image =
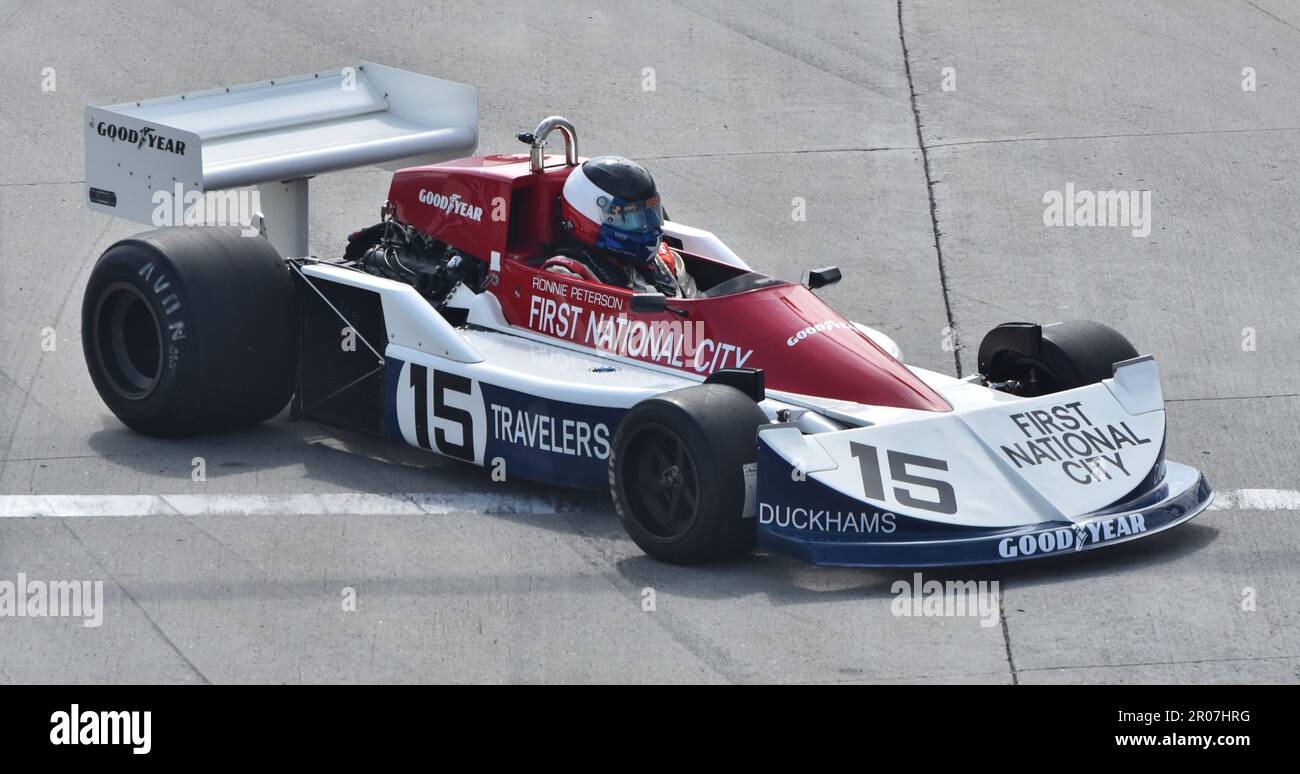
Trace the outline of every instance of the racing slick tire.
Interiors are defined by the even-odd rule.
[[[755,545],[755,519],[745,518],[746,484],[745,466],[756,463],[758,427],[769,420],[750,397],[732,386],[706,383],[664,393],[636,404],[621,422],[615,436],[609,469],[611,493],[618,517],[632,540],[650,557],[672,564],[696,564],[741,556]]]
[[[1115,363],[1138,357],[1138,352],[1124,336],[1108,326],[1097,322],[1080,320],[1060,322],[1041,327],[1041,338],[1037,340],[1037,326],[1025,323],[1006,323],[991,330],[981,343],[978,354],[979,371],[987,381],[999,383],[1016,382],[1014,393],[1023,397],[1036,397],[1092,384],[1113,376]]]
[[[177,227],[146,232],[115,243],[99,259],[90,276],[82,306],[82,348],[93,383],[110,410],[128,427],[145,435],[171,437],[218,431],[255,424],[276,415],[292,396],[296,370],[296,334],[293,284],[286,263],[265,238],[241,236],[237,228]]]

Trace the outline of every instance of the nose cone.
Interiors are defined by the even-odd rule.
[[[717,300],[737,302],[739,314],[720,315],[735,331],[735,339],[753,348],[752,366],[764,369],[767,388],[818,397],[876,405],[931,411],[949,411],[952,407],[902,363],[896,360],[804,286],[791,284]]]

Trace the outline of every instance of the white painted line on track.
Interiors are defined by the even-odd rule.
[[[0,495],[0,518],[27,518],[132,517],[162,515],[206,516],[217,515],[437,515],[466,512],[555,514],[565,509],[537,496],[515,494],[445,493],[328,493],[322,494],[248,495]]]
[[[0,518],[27,518],[134,517],[160,515],[205,516],[220,515],[358,515],[438,515],[454,513],[511,513],[556,514],[570,509],[537,496],[517,494],[455,493],[327,493],[321,494],[246,495],[232,494],[193,495],[0,495]],[[1209,510],[1300,511],[1300,491],[1277,489],[1218,490]]]
[[[1216,492],[1215,499],[1210,506],[1209,510],[1300,510],[1300,491],[1279,489],[1239,489]]]

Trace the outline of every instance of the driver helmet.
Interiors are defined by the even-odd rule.
[[[564,226],[577,241],[600,254],[637,266],[646,266],[656,257],[662,236],[663,213],[654,179],[644,167],[626,158],[615,156],[600,156],[588,160],[571,172],[563,187],[561,219]]]

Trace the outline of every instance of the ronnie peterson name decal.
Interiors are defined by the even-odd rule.
[[[527,325],[532,330],[607,352],[702,374],[710,374],[720,369],[745,367],[754,353],[753,349],[722,341],[708,336],[702,321],[655,321],[635,320],[624,312],[624,299],[577,285],[572,285],[543,277],[534,277],[533,290],[550,295],[531,295]]]
[[[1146,471],[1129,471],[1121,451],[1127,447],[1136,447],[1151,443],[1151,439],[1140,436],[1124,422],[1096,425],[1083,411],[1081,402],[1076,401],[1009,415],[1010,419],[1024,436],[1023,440],[999,448],[1018,469],[1045,464],[1057,464],[1069,478],[1081,485],[1110,480],[1120,476],[1128,477]]]

